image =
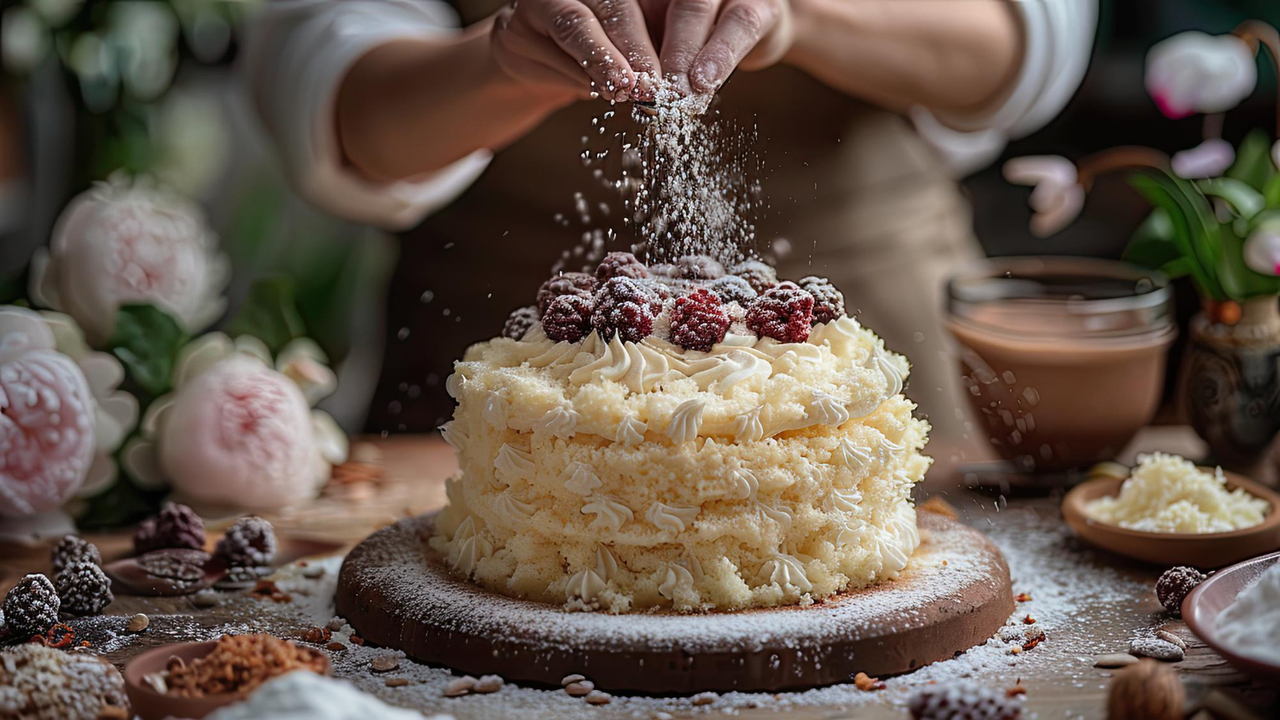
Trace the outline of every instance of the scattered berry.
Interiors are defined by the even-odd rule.
[[[3,613],[8,627],[12,635],[20,638],[43,634],[57,623],[60,603],[56,590],[48,578],[41,574],[28,574],[6,594],[3,603]]]
[[[706,351],[724,339],[731,321],[723,309],[720,297],[706,289],[698,289],[694,293],[677,298],[672,309],[670,324],[672,341],[686,349]]]
[[[503,327],[502,336],[515,340],[521,340],[530,328],[538,321],[538,311],[536,306],[526,306],[515,310],[510,314]]]
[[[1192,567],[1184,566],[1177,566],[1165,571],[1156,582],[1156,594],[1159,601],[1167,610],[1175,615],[1180,615],[1181,604],[1187,595],[1198,585],[1206,579],[1206,575]]]
[[[576,295],[584,297],[590,297],[596,288],[596,281],[594,277],[585,273],[575,272],[566,272],[545,281],[538,291],[536,298],[537,305],[541,315],[545,316],[549,305],[554,298],[566,295]]]
[[[713,258],[705,255],[690,255],[679,258],[676,263],[677,273],[679,277],[696,280],[712,280],[725,276],[725,270],[722,264]]]
[[[778,283],[777,274],[774,268],[763,262],[756,260],[749,260],[733,266],[731,273],[735,276],[742,278],[759,294],[763,293]]]
[[[602,284],[597,291],[595,298],[595,308],[591,318],[592,324],[603,337],[610,338],[616,334],[624,341],[638,342],[652,333],[653,323],[662,310],[662,301],[657,292],[631,278],[615,277]]]
[[[576,295],[565,295],[554,298],[541,318],[544,332],[552,340],[568,342],[578,342],[591,332],[594,307],[593,299]]]
[[[205,533],[203,522],[197,513],[189,507],[168,501],[157,514],[140,523],[134,535],[134,544],[136,552],[143,553],[160,549],[186,549],[203,550],[205,541]]]
[[[784,342],[798,343],[806,340],[809,336],[814,301],[812,296],[791,282],[784,282],[767,291],[750,304],[746,316],[746,325],[760,336],[769,337]]]
[[[72,535],[65,535],[53,549],[51,553],[51,560],[54,577],[62,573],[65,568],[80,562],[89,562],[95,565],[101,565],[102,561],[99,551],[93,544],[80,537]]]
[[[814,276],[809,276],[799,280],[799,286],[814,298],[813,314],[812,323],[814,324],[830,322],[846,315],[844,297],[828,279]]]
[[[757,297],[758,293],[747,281],[740,277],[733,275],[729,275],[707,283],[706,288],[712,291],[725,303],[734,302],[745,308]]]
[[[610,252],[605,256],[596,269],[595,277],[598,282],[604,282],[614,277],[628,277],[634,279],[648,278],[649,273],[645,265],[629,252]]]
[[[909,700],[908,707],[914,720],[1015,720],[1021,716],[1021,702],[1015,697],[1009,697],[1001,690],[972,683],[928,686],[914,694]]]
[[[256,516],[241,518],[228,530],[217,544],[215,554],[230,567],[262,567],[270,565],[275,555],[277,544],[274,529],[268,521]]]
[[[111,590],[111,582],[101,568],[92,562],[84,561],[67,566],[56,578],[55,583],[62,611],[84,616],[101,614],[102,610],[114,600]]]

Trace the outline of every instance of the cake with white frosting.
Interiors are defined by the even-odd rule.
[[[843,298],[824,278],[779,283],[771,268],[756,261],[728,270],[707,257],[682,258],[676,265],[646,267],[628,253],[611,253],[593,275],[565,272],[542,285],[536,306],[515,311],[500,337],[471,347],[446,384],[459,407],[441,431],[457,452],[462,473],[448,484],[449,505],[439,515],[431,545],[454,572],[501,594],[615,613],[663,607],[681,611],[724,610],[803,603],[893,577],[905,568],[919,541],[910,491],[932,462],[922,454],[929,425],[911,415],[915,406],[901,393],[909,364],[844,311]]]

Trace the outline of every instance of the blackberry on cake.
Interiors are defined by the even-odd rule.
[[[675,265],[679,276],[690,280],[712,280],[725,276],[725,267],[716,259],[706,255],[688,255],[678,259]]]
[[[594,292],[597,283],[595,277],[586,273],[576,272],[564,272],[545,281],[538,291],[536,298],[536,304],[541,314],[545,315],[548,307],[554,298],[566,295],[576,295],[589,298]]]
[[[148,518],[139,524],[134,536],[134,546],[137,553],[144,553],[161,549],[184,549],[203,550],[206,538],[202,519],[192,508],[178,503],[166,502],[157,515]]]
[[[746,281],[759,295],[778,283],[776,271],[772,266],[758,260],[748,260],[733,266],[730,271],[734,275]]]
[[[277,541],[273,526],[263,518],[252,516],[241,519],[231,526],[217,544],[214,555],[231,567],[262,567],[269,566],[274,558],[277,548]]]
[[[64,569],[54,580],[62,611],[79,616],[99,615],[114,599],[111,589],[111,582],[100,566],[90,562],[79,562]]]
[[[18,637],[26,637],[43,634],[58,622],[60,603],[58,595],[53,584],[44,574],[28,574],[6,593],[2,606],[4,618],[11,634]]]
[[[601,261],[597,267],[595,277],[598,282],[604,282],[614,277],[628,277],[634,279],[648,278],[649,273],[645,265],[629,252],[609,252]]]
[[[547,337],[555,341],[578,342],[592,331],[592,315],[594,311],[594,303],[591,298],[574,295],[565,295],[553,299],[541,319],[543,330]]]
[[[783,282],[767,291],[750,304],[746,317],[746,325],[758,335],[789,343],[801,343],[808,338],[812,322],[814,300],[812,295],[791,282]]]
[[[654,321],[662,310],[662,301],[658,294],[645,285],[631,278],[615,277],[601,284],[595,295],[595,308],[591,317],[592,325],[604,338],[611,338],[616,335],[625,341],[638,342],[648,336],[652,331]]]
[[[522,339],[531,327],[539,321],[538,308],[531,305],[514,310],[509,316],[504,325],[502,333],[503,336],[514,340]]]
[[[672,341],[683,348],[704,351],[709,350],[724,339],[730,324],[730,319],[722,307],[722,303],[717,295],[705,289],[699,289],[692,293],[676,299],[670,317],[670,331]]]
[[[748,281],[735,275],[727,275],[710,282],[705,285],[707,289],[713,292],[725,303],[735,302],[745,308],[759,295]]]
[[[65,535],[54,547],[51,552],[51,565],[55,577],[67,567],[80,562],[88,562],[100,566],[103,560],[97,547],[83,538],[73,535]]]
[[[808,276],[799,281],[798,285],[812,296],[814,300],[812,322],[814,324],[831,322],[846,315],[844,296],[827,278]]]

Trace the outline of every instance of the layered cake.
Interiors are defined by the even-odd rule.
[[[430,544],[455,574],[506,596],[617,613],[659,608],[683,611],[729,610],[806,603],[893,577],[906,567],[920,540],[909,492],[932,462],[921,454],[929,430],[902,392],[909,364],[846,312],[842,295],[822,277],[780,283],[770,267],[754,260],[729,268],[700,255],[648,268],[629,253],[610,253],[593,273],[560,273],[541,286],[536,305],[514,312],[500,337],[470,347],[446,385],[459,405],[441,432],[457,452],[461,472],[448,486],[449,504],[438,517]]]

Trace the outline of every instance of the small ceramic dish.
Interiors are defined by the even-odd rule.
[[[1280,549],[1280,495],[1262,485],[1231,472],[1225,472],[1228,489],[1242,488],[1250,494],[1268,502],[1270,507],[1261,524],[1252,527],[1224,533],[1162,533],[1133,530],[1092,520],[1085,512],[1086,503],[1101,497],[1117,495],[1124,479],[1108,476],[1091,479],[1073,488],[1062,501],[1062,512],[1065,520],[1080,537],[1094,545],[1114,553],[1142,561],[1164,566],[1189,565],[1203,570],[1223,567],[1242,560]]]
[[[188,664],[209,654],[216,645],[216,641],[186,642],[162,646],[142,653],[128,662],[123,673],[127,692],[133,712],[142,720],[162,720],[169,717],[199,720],[219,708],[244,699],[247,693],[232,693],[203,697],[183,697],[157,692],[144,678],[149,674],[165,670],[170,657],[178,657]],[[328,656],[321,653],[326,669],[328,675]]]
[[[1254,558],[1216,572],[1194,589],[1184,600],[1180,610],[1184,620],[1193,633],[1242,672],[1272,683],[1280,682],[1280,665],[1240,655],[1224,645],[1218,631],[1217,620],[1220,613],[1235,600],[1239,593],[1249,586],[1267,569],[1280,561],[1280,552]]]

